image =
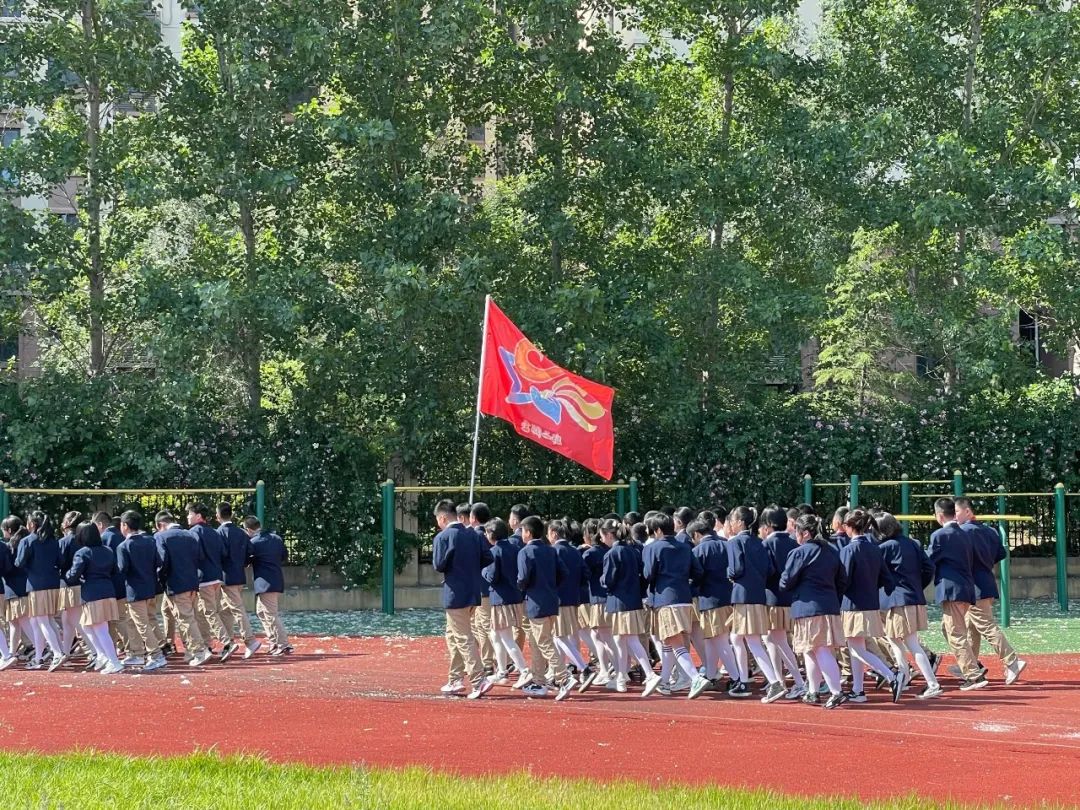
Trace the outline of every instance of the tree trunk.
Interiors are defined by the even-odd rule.
[[[85,208],[86,217],[88,261],[87,272],[89,303],[89,375],[94,376],[104,375],[106,363],[104,344],[105,275],[101,241],[101,203],[98,187],[98,162],[100,150],[101,120],[101,85],[96,63],[92,62],[85,78],[87,102],[85,135],[87,143],[86,175],[81,195]],[[96,0],[83,0],[81,11],[82,30],[88,50],[93,51],[98,35]]]
[[[562,200],[565,195],[565,188],[563,144],[564,126],[563,115],[559,102],[555,103],[551,137],[553,152],[552,156],[553,164],[553,183],[557,196],[556,225],[561,226],[561,222],[564,211]],[[562,278],[562,260],[561,243],[559,237],[553,231],[551,235],[550,256],[550,271],[552,283],[559,283]]]
[[[261,332],[257,314],[253,317],[247,317],[244,322],[244,344],[242,350],[242,362],[249,404],[249,410],[253,419],[257,419],[261,412]],[[246,199],[240,202],[240,225],[244,240],[245,250],[245,282],[249,295],[253,295],[257,290],[258,280],[255,238],[255,224],[251,205]]]

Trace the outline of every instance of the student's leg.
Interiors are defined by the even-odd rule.
[[[179,632],[186,652],[192,656],[201,655],[206,648],[205,642],[199,630],[195,614],[196,591],[174,594],[170,598]]]
[[[837,656],[838,663],[843,680],[850,680],[852,676],[851,661],[851,656],[846,644],[840,647]]]
[[[132,652],[137,655],[141,654],[149,657],[153,657],[159,654],[163,643],[157,638],[156,625],[151,616],[154,604],[153,600],[142,600],[127,603],[129,622],[133,629],[131,635],[133,647]]]
[[[821,673],[814,656],[812,652],[808,652],[803,654],[805,669],[806,667],[806,680],[808,689],[811,695],[816,695],[821,681]]]
[[[516,628],[511,628],[507,627],[494,631],[500,641],[500,645],[505,651],[518,670],[519,674],[529,669],[523,653],[516,643],[515,634]]]
[[[64,608],[60,613],[61,625],[61,637],[60,641],[61,649],[66,653],[70,652],[75,641],[76,635],[76,631],[79,621],[80,608],[76,606]]]
[[[617,678],[625,680],[629,669],[629,644],[626,636],[623,635],[613,636],[613,641],[615,648],[615,653],[614,666]]]
[[[480,606],[473,611],[472,622],[473,634],[476,640],[482,665],[487,670],[493,670],[495,665],[495,654],[490,637],[491,629],[491,609],[489,597],[483,597]]]
[[[114,666],[120,666],[119,661],[114,643],[110,634],[107,622],[102,622],[89,626],[83,625],[87,636],[93,634],[95,645],[101,654]]]
[[[908,666],[905,649],[902,645],[903,642],[892,638],[887,638],[886,641],[893,659],[896,664],[898,670],[902,672]]]
[[[660,673],[661,683],[665,684],[669,681],[675,661],[673,653],[672,647],[662,641],[659,648],[661,656],[661,669]]]
[[[581,672],[587,665],[580,653],[575,640],[577,635],[572,636],[557,636],[553,637],[553,642],[558,650],[567,662],[572,663]]]
[[[57,656],[62,655],[62,645],[55,626],[49,616],[35,616],[34,620],[44,640]]]
[[[224,645],[230,644],[232,640],[232,634],[229,626],[230,622],[227,611],[222,602],[222,585],[219,583],[200,589],[200,601],[203,606],[212,632],[217,639]]]
[[[222,601],[227,617],[231,617],[232,628],[226,629],[234,629],[236,634],[242,635],[245,645],[249,647],[255,638],[242,595],[243,585],[225,585],[222,590]]]
[[[595,639],[590,628],[582,624],[577,634],[577,638],[573,641],[576,646],[584,645],[587,650],[588,649],[590,657],[599,663],[599,653]]]
[[[568,675],[566,668],[559,656],[553,643],[554,617],[547,617],[539,620],[535,619],[530,620],[533,630],[533,639],[539,648],[543,657],[547,664],[547,682],[557,685],[562,684]]]
[[[963,677],[969,680],[975,680],[980,677],[980,673],[967,631],[967,616],[969,605],[953,601],[942,602],[942,625],[944,633],[951,649],[954,654]]]
[[[735,680],[739,679],[739,666],[734,648],[732,647],[729,634],[725,632],[715,637],[716,648],[719,659],[731,680]]]
[[[772,629],[767,636],[765,642],[769,652],[770,662],[774,664],[774,668],[782,680],[783,670],[783,665],[786,665],[788,670],[791,674],[796,687],[801,687],[805,685],[799,669],[797,660],[788,640],[786,631],[782,629]]]
[[[821,646],[814,649],[813,655],[815,659],[827,686],[833,696],[841,693],[841,675],[839,667],[831,649],[825,646]]]
[[[82,637],[89,652],[88,658],[93,660],[95,663],[99,660],[107,660],[103,652],[98,649],[97,640],[94,634],[83,628]]]
[[[493,628],[489,633],[489,637],[488,642],[491,648],[495,664],[495,672],[497,676],[507,672],[509,664],[509,660],[506,649]]]
[[[996,654],[1006,667],[1013,666],[1017,660],[1017,654],[1005,636],[993,615],[993,599],[982,599],[968,610],[968,626],[974,629],[973,637],[984,637],[994,649]],[[973,644],[973,652],[977,660],[978,654]]]
[[[673,658],[686,676],[692,680],[699,675],[687,648],[686,637],[686,633],[680,633],[665,640],[665,644],[673,653]]]
[[[916,665],[923,676],[928,686],[934,687],[938,687],[939,683],[931,665],[927,654],[921,645],[917,633],[913,633],[904,640],[906,645],[913,655]]]
[[[753,656],[766,680],[770,684],[779,682],[780,678],[773,668],[762,643],[761,638],[757,635],[740,635],[739,637],[749,650]]]
[[[283,622],[283,609],[281,603],[284,594],[277,592],[263,594],[264,603],[268,606],[276,632],[277,637],[281,646],[288,646],[290,642],[286,628]],[[475,645],[475,639],[473,641]],[[478,661],[479,657],[477,653]]]
[[[852,655],[853,675],[854,680],[856,660],[875,671],[891,683],[895,678],[893,671],[877,656],[868,650],[866,644],[866,639],[860,637],[847,640]],[[861,689],[853,689],[857,692]]]
[[[638,665],[648,674],[651,670],[652,666],[647,653],[639,638],[635,635],[629,635],[622,638],[626,640],[628,654],[633,656]]]
[[[710,680],[714,680],[718,677],[720,661],[719,647],[720,649],[719,637],[704,638],[705,651],[702,661],[704,668],[704,676]]]
[[[703,629],[699,618],[696,618],[691,631],[689,641],[697,652],[699,657],[703,662],[706,652],[706,642]]]
[[[448,625],[452,624],[452,642],[455,646],[464,666],[464,674],[475,689],[484,676],[483,666],[480,660],[478,646],[472,630],[472,615],[475,608],[468,607],[447,611]],[[273,596],[265,604],[276,611],[277,594],[259,594],[260,599],[266,596]],[[275,627],[275,636],[279,633],[275,616],[271,617]],[[281,644],[287,643],[287,639],[282,638]]]
[[[749,682],[749,664],[747,651],[741,636],[733,632],[728,635],[732,647],[737,666],[737,670],[730,673],[732,677],[743,683]]]
[[[606,679],[612,667],[612,650],[614,643],[609,628],[594,628],[589,631],[596,654],[601,679]]]
[[[460,617],[454,612],[461,609],[447,609],[445,613],[446,623],[444,635],[448,656],[448,683],[463,680],[464,676],[464,660],[460,653],[460,646],[458,638],[458,627],[460,623]],[[268,641],[270,632],[262,613],[260,595],[256,595],[256,612],[267,633]]]

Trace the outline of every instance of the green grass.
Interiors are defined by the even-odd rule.
[[[1072,600],[1069,613],[1063,614],[1059,611],[1056,600],[1014,600],[1012,611],[1012,622],[1005,632],[1012,645],[1020,654],[1047,653],[1080,653],[1080,601]],[[944,647],[940,630],[940,608],[930,605],[929,612],[931,623],[930,631],[922,636],[935,650],[941,651]],[[995,609],[995,619],[999,615]],[[993,658],[992,651],[987,652]]]
[[[961,806],[936,804],[915,796],[866,805],[851,799],[802,799],[768,792],[721,788],[662,787],[651,790],[635,783],[600,784],[579,780],[539,779],[525,773],[501,777],[459,778],[416,768],[400,771],[274,765],[254,757],[219,757],[211,752],[178,758],[139,758],[85,752],[52,756],[0,753],[0,776],[6,794],[5,808],[102,810],[196,808],[279,810],[316,810],[339,808],[442,808],[468,810],[497,806],[512,807],[516,810],[559,810],[573,806],[596,810],[713,808],[788,810],[844,810],[865,807],[898,810]],[[461,756],[480,756],[483,752],[475,751]]]

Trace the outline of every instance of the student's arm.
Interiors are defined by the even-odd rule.
[[[701,546],[696,546],[692,555],[690,578],[692,583],[699,586],[704,585],[706,571],[703,561],[705,553]]]
[[[19,543],[15,558],[15,565],[19,568],[25,569],[31,560],[33,555],[31,547],[32,543],[25,536]]]
[[[847,589],[849,581],[844,564],[837,567],[835,579],[835,583],[837,594],[842,597]]]
[[[655,579],[657,572],[657,568],[654,551],[657,547],[656,542],[645,547],[643,551],[643,570],[642,575],[645,581],[651,585],[655,584]]]
[[[123,543],[117,548],[116,555],[116,562],[119,573],[126,573],[128,564],[127,557],[127,550]]]
[[[453,554],[453,549],[448,537],[442,531],[434,538],[433,549],[433,566],[436,571],[443,573],[449,570]]]
[[[533,582],[533,567],[532,556],[528,551],[528,545],[519,552],[517,561],[518,567],[518,575],[517,588],[523,592],[532,586]]]
[[[988,526],[987,528],[986,541],[990,549],[993,565],[1002,562],[1007,556],[1006,550],[999,533],[996,529]]]
[[[928,555],[931,561],[936,565],[939,563],[942,552],[942,546],[939,535],[936,531],[935,533],[931,535],[928,550]]]
[[[601,581],[605,588],[610,591],[614,586],[617,580],[618,568],[618,562],[615,555],[609,550],[603,557],[601,572]]]
[[[892,593],[895,589],[897,582],[892,570],[888,565],[883,562],[879,569],[878,582],[879,589],[883,589],[887,595]]]
[[[75,554],[71,567],[64,576],[68,581],[72,581],[79,582],[86,567],[86,555],[82,554],[81,550]]]
[[[798,556],[793,553],[788,555],[784,570],[779,577],[777,586],[780,591],[786,592],[794,590],[801,579],[803,571],[803,567]]]
[[[741,579],[744,574],[745,568],[745,557],[743,545],[741,541],[734,541],[729,543],[728,550],[728,578],[733,582]]]
[[[494,560],[493,549],[488,542],[485,536],[481,535],[479,540],[480,546],[480,562],[483,567],[489,564]]]
[[[556,558],[555,585],[559,586],[569,579],[569,570],[562,556],[557,553]]]
[[[500,580],[500,571],[501,553],[496,555],[494,547],[491,547],[492,562],[482,568],[481,573],[482,577],[490,584],[497,584]]]
[[[158,567],[158,575],[160,583],[164,583],[167,581],[171,565],[167,547],[163,540],[157,543]]]
[[[921,583],[924,589],[934,581],[935,569],[934,564],[921,545],[915,543],[916,549],[919,556],[919,560]]]

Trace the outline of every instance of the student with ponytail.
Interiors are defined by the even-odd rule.
[[[14,556],[7,541],[0,544],[0,575],[3,579],[5,585],[3,595],[0,595],[0,617],[10,620],[8,613],[8,579],[17,570],[14,565]],[[0,632],[0,670],[6,669],[17,661],[17,657],[13,655],[4,634]],[[4,541],[8,540],[14,529],[22,530],[21,522],[17,518],[9,517],[2,522]],[[15,646],[17,635],[15,623],[11,621],[11,648]]]
[[[796,700],[806,694],[806,686],[799,669],[797,660],[788,640],[788,634],[791,629],[791,597],[786,593],[780,592],[778,586],[779,578],[786,565],[787,556],[798,547],[797,541],[787,532],[788,513],[776,505],[763,511],[759,533],[763,544],[771,559],[771,574],[766,583],[766,596],[770,628],[765,638],[765,644],[772,666],[782,679],[785,665],[791,674],[794,684],[792,688],[785,696],[787,700]]]
[[[706,671],[695,677],[689,692],[690,700],[706,691],[719,691],[719,666],[721,661],[733,682],[737,677],[738,667],[730,642],[729,633],[732,614],[731,599],[732,585],[727,576],[728,561],[726,544],[715,533],[716,516],[709,512],[690,523],[686,529],[695,542],[692,572],[692,581],[698,588],[697,608],[704,639],[705,654],[701,657]]]
[[[497,667],[493,680],[495,684],[504,685],[509,684],[509,663],[513,663],[518,673],[518,679],[512,688],[522,688],[532,682],[532,676],[523,653],[515,638],[515,632],[520,624],[523,597],[517,586],[517,564],[518,548],[509,541],[509,528],[501,518],[493,518],[484,525],[485,537],[491,548],[492,562],[482,569],[481,575],[488,584],[491,611],[490,622],[490,638]]]
[[[651,663],[640,639],[641,635],[649,631],[642,596],[642,558],[630,539],[621,532],[619,524],[613,520],[605,520],[600,529],[602,541],[608,548],[603,561],[601,581],[607,593],[606,611],[609,615],[616,653],[616,692],[627,692],[630,655],[646,674],[652,674]]]
[[[75,534],[76,529],[83,520],[83,513],[76,511],[68,511],[61,521],[62,536],[58,542],[60,553],[60,569],[63,581],[59,591],[58,604],[61,628],[61,645],[64,652],[70,656],[76,638],[82,604],[80,583],[75,580],[70,580],[62,574],[71,569],[75,554],[79,547]]]
[[[584,522],[583,532],[587,546],[582,555],[588,578],[588,604],[582,604],[583,634],[588,633],[591,638],[597,659],[599,674],[593,684],[615,688],[615,660],[616,656],[610,618],[606,611],[607,592],[602,580],[604,559],[608,551],[601,534],[602,521],[591,519]],[[615,530],[620,530],[614,520]]]
[[[94,523],[87,521],[77,527],[75,538],[78,548],[74,555],[72,566],[65,574],[67,580],[79,583],[81,599],[80,620],[84,635],[91,643],[96,653],[94,669],[106,675],[117,674],[125,670],[118,657],[115,645],[109,630],[109,622],[116,622],[119,617],[113,580],[117,570],[115,553],[103,544],[100,533]]]
[[[35,511],[29,516],[28,525],[31,533],[20,542],[14,563],[26,572],[29,616],[40,634],[35,640],[35,655],[28,669],[41,669],[44,651],[44,643],[48,644],[54,655],[48,671],[54,671],[68,660],[68,654],[63,649],[52,618],[58,611],[61,582],[60,569],[61,562],[60,549],[50,520],[43,512]]]

